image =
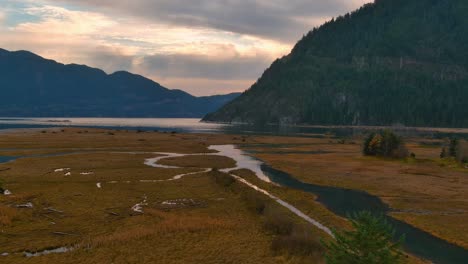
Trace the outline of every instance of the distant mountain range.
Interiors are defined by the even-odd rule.
[[[231,122],[308,124],[333,125],[389,125],[398,124],[420,126],[468,127],[468,0],[376,0],[374,4],[368,4],[353,13],[338,17],[311,31],[300,40],[289,55],[275,61],[252,87],[239,97],[217,111],[206,116],[204,121]]]
[[[202,97],[196,97],[179,90],[170,90],[147,78],[124,71],[120,71],[109,75],[99,69],[74,64],[66,65],[46,59],[27,51],[20,51],[10,52],[6,50],[0,49],[0,116],[5,117],[201,117],[207,113],[217,110],[221,106],[237,97],[237,93],[222,95]]]

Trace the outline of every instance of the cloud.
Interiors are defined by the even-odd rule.
[[[0,26],[2,26],[6,18],[5,14],[0,9]]]
[[[59,35],[73,35],[77,36],[81,35],[98,34],[103,30],[110,27],[115,26],[116,23],[112,20],[101,14],[93,12],[75,11],[71,11],[61,7],[45,5],[47,6],[33,7],[25,8],[25,13],[33,16],[40,17],[42,21],[36,22],[28,22],[19,24],[15,29],[19,31],[36,32],[47,32],[48,34]]]
[[[220,80],[237,80],[254,79],[266,68],[271,61],[289,51],[289,46],[268,40],[205,28],[190,28],[159,24],[147,24],[143,27],[141,21],[136,20],[117,20],[99,13],[88,11],[74,11],[59,7],[46,5],[25,8],[24,12],[39,19],[37,21],[21,23],[2,34],[3,46],[31,50],[45,57],[53,58],[61,62],[86,64],[104,69],[108,72],[120,70],[127,70],[149,76],[158,76],[162,79],[177,78],[193,78]]]
[[[245,55],[239,54],[234,46],[228,45],[212,46],[212,54],[208,55],[180,54],[160,54],[142,57],[134,63],[134,68],[149,74],[157,72],[159,76],[182,78],[207,78],[217,80],[230,80],[255,79],[262,73],[271,62],[267,54],[257,53]]]
[[[371,0],[250,0],[193,0],[189,1],[183,0],[135,0],[131,1],[123,0],[49,0],[55,2],[90,6],[137,17],[144,18],[158,23],[162,21],[180,26],[203,27],[238,33],[263,37],[289,43],[295,42],[300,36],[329,18],[351,11],[366,2],[371,2]]]
[[[199,78],[178,78],[162,79],[157,76],[149,76],[161,81],[160,82],[161,85],[175,89],[179,88],[184,87],[184,90],[196,96],[200,96],[220,94],[226,94],[234,92],[242,92],[252,84],[252,80],[218,80]]]
[[[131,1],[113,0],[6,0],[6,4],[0,7],[0,47],[12,50],[24,49],[63,63],[78,63],[100,68],[109,73],[120,70],[126,70],[149,77],[169,88],[177,88],[199,95],[214,94],[245,90],[255,81],[274,59],[288,53],[297,39],[314,26],[320,24],[330,17],[351,10],[367,0],[330,0],[326,1],[310,0],[193,0],[188,2],[180,0],[135,0]]]

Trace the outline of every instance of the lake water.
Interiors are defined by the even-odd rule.
[[[19,157],[4,156],[0,156],[0,165],[1,163],[5,163],[11,161],[12,161],[18,158]]]
[[[91,127],[117,129],[138,130],[150,130],[167,131],[211,133],[222,131],[222,128],[227,125],[224,125],[198,122],[201,120],[199,119],[181,118],[0,118],[0,129],[31,128],[64,127]]]
[[[339,137],[357,134],[361,134],[370,129],[367,127],[351,127],[303,126],[256,125],[230,124],[220,124],[200,122],[200,119],[186,118],[0,118],[0,129],[35,128],[60,127],[89,127],[128,130],[161,131],[174,131],[186,133],[217,133],[240,134],[285,135],[290,135],[312,137],[324,137],[324,134],[333,135],[333,137]],[[455,135],[460,138],[468,138],[468,129],[460,130],[454,130],[454,132],[422,130],[404,127],[391,127],[403,136],[415,135],[428,137],[443,138],[451,135]]]

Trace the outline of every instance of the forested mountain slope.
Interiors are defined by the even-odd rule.
[[[210,111],[214,111],[229,101],[235,98],[239,94],[203,97],[195,97],[183,91],[168,89],[151,80],[141,76],[122,71],[108,75],[102,70],[74,64],[66,65],[47,59],[26,51],[9,52],[0,48],[0,116],[5,117],[144,117],[201,117]]]
[[[399,124],[420,126],[468,127],[468,0],[379,0],[374,3],[365,5],[353,13],[334,19],[311,31],[298,42],[289,55],[275,61],[254,85],[242,95],[216,112],[206,116],[204,120],[221,122],[300,123],[330,125],[386,125]]]

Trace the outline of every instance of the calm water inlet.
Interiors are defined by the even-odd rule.
[[[401,221],[395,219],[386,215],[391,209],[377,197],[362,191],[333,187],[323,186],[305,183],[296,179],[289,174],[275,169],[264,164],[262,166],[263,172],[269,177],[271,181],[280,185],[299,190],[312,193],[318,195],[318,201],[326,206],[329,210],[338,215],[346,218],[354,213],[365,210],[376,214],[380,214],[384,215],[386,219],[395,229],[397,238],[404,234],[406,237],[403,246],[406,251],[413,254],[429,260],[435,263],[448,264],[463,264],[467,263],[468,257],[468,250],[440,239],[430,234]]]

